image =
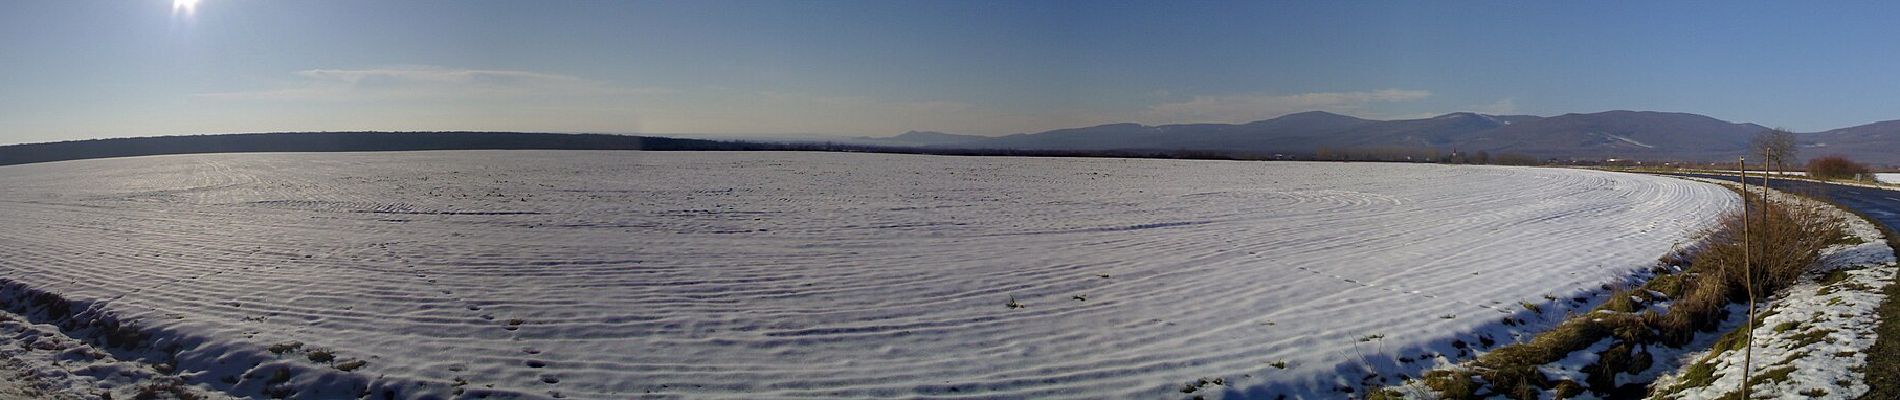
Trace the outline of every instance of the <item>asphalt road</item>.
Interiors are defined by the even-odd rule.
[[[1782,191],[1826,198],[1837,204],[1850,208],[1874,220],[1890,229],[1900,229],[1900,191],[1790,179],[1769,179],[1769,187]],[[1669,174],[1738,181],[1737,175],[1683,174]],[[1750,176],[1748,183],[1752,185],[1760,184],[1761,180],[1760,176]]]

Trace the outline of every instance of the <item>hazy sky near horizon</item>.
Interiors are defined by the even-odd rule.
[[[1314,109],[1380,119],[1422,117],[1456,111],[1549,115],[1622,109],[1690,112],[1807,132],[1900,118],[1900,13],[1896,3],[1516,2],[1287,2],[693,1],[689,2],[537,1],[203,0],[189,7],[170,0],[10,1],[0,25],[0,143],[194,133],[348,130],[501,130],[571,132],[890,135],[911,129],[994,135],[1110,123],[1243,122]]]

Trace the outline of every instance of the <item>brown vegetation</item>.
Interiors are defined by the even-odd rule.
[[[1838,155],[1831,155],[1810,160],[1807,165],[1807,171],[1810,177],[1825,179],[1850,179],[1857,180],[1864,179],[1871,173],[1871,169],[1865,165],[1854,161],[1844,156]]]
[[[1533,165],[1539,165],[1543,161],[1531,156],[1513,153],[1505,153],[1494,156],[1487,151],[1467,152],[1452,151],[1446,152],[1431,147],[1400,147],[1386,146],[1379,147],[1339,148],[1321,147],[1316,149],[1310,159],[1325,161],[1370,161],[1393,162],[1416,162],[1458,164]]]
[[[1727,306],[1747,300],[1750,288],[1758,299],[1792,284],[1816,262],[1820,250],[1844,237],[1844,222],[1821,209],[1763,203],[1758,196],[1742,196],[1749,201],[1750,228],[1747,232],[1748,251],[1743,250],[1742,214],[1729,215],[1706,240],[1704,247],[1690,255],[1672,255],[1661,261],[1667,265],[1692,260],[1683,272],[1660,275],[1636,290],[1619,290],[1591,313],[1572,318],[1527,342],[1504,346],[1477,358],[1468,370],[1436,371],[1424,375],[1422,383],[1447,399],[1479,398],[1500,395],[1510,398],[1534,399],[1553,391],[1572,396],[1586,390],[1600,395],[1620,396],[1641,386],[1616,385],[1615,374],[1634,374],[1650,368],[1656,360],[1648,351],[1649,346],[1685,346],[1699,333],[1714,331],[1729,316]],[[1590,374],[1584,382],[1550,380],[1536,366],[1557,361],[1609,338],[1613,343],[1584,371]],[[1650,303],[1671,302],[1665,313],[1648,307]],[[1753,274],[1744,273],[1745,259]]]

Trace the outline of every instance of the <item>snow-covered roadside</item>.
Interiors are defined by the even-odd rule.
[[[1873,345],[1879,318],[1876,310],[1885,300],[1884,287],[1893,283],[1895,258],[1881,231],[1870,222],[1832,206],[1809,199],[1773,192],[1774,200],[1828,210],[1845,219],[1847,232],[1861,243],[1836,245],[1823,249],[1819,267],[1764,307],[1762,321],[1751,333],[1754,354],[1751,396],[1771,398],[1806,397],[1852,399],[1869,391],[1861,372],[1867,362],[1864,350]],[[1651,387],[1659,389],[1655,398],[1672,399],[1713,399],[1739,390],[1744,353],[1738,348],[1688,354],[1682,361],[1688,368],[1657,380]]]
[[[1857,242],[1823,248],[1816,268],[1797,283],[1762,306],[1763,322],[1754,330],[1753,395],[1760,398],[1854,398],[1869,391],[1861,372],[1867,362],[1865,352],[1874,342],[1874,330],[1880,323],[1876,309],[1885,299],[1883,289],[1893,282],[1895,259],[1880,230],[1867,220],[1825,203],[1772,190],[1770,200],[1795,207],[1816,207],[1844,220],[1845,232]],[[1669,399],[1719,398],[1737,389],[1743,355],[1723,334],[1739,330],[1745,321],[1746,306],[1730,305],[1727,318],[1712,332],[1700,334],[1683,347],[1644,346],[1645,361],[1618,363],[1632,369],[1618,371],[1613,380],[1617,386],[1652,382],[1650,393],[1668,393],[1657,397]],[[1586,381],[1602,355],[1616,343],[1608,337],[1556,361],[1535,367],[1548,380],[1573,382],[1572,386],[1558,385],[1556,393],[1546,392],[1546,398],[1597,398],[1573,384]],[[1387,394],[1410,399],[1441,397],[1421,380],[1412,380],[1388,389]],[[1435,371],[1463,371],[1480,367],[1473,360],[1438,366]],[[1657,293],[1649,298],[1662,298],[1651,307],[1668,308],[1667,296]],[[1735,182],[1693,178],[1684,178],[1735,187]],[[1749,186],[1750,193],[1761,193],[1759,186]],[[1709,349],[1726,349],[1711,357]],[[1639,393],[1643,388],[1629,385]]]

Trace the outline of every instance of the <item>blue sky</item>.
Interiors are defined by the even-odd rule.
[[[1456,111],[1549,115],[1622,109],[1689,112],[1810,132],[1900,117],[1900,11],[1893,3],[1381,2],[765,2],[203,0],[186,12],[169,0],[12,1],[0,16],[0,143],[191,133],[344,130],[511,130],[570,132],[889,135],[912,129],[993,135],[1109,123],[1247,122],[1299,111],[1322,110],[1381,119],[1420,117]]]

